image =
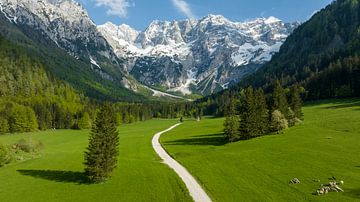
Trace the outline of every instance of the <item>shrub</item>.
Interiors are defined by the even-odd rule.
[[[0,167],[1,167],[11,162],[11,157],[9,149],[5,146],[1,144],[0,145]]]
[[[18,149],[24,152],[29,153],[36,152],[40,152],[43,148],[44,147],[42,142],[40,141],[32,140],[26,141],[25,139],[21,139],[11,147],[15,148],[13,149]]]
[[[271,118],[271,122],[270,127],[273,132],[277,132],[288,128],[288,122],[284,116],[279,110],[276,110],[272,112]]]

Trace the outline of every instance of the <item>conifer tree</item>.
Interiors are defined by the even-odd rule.
[[[289,106],[287,113],[288,126],[290,127],[295,126],[296,123],[298,122],[294,112]]]
[[[249,87],[243,91],[241,96],[240,105],[240,126],[239,128],[241,139],[249,139],[255,136],[257,133],[256,118],[257,120],[256,109],[256,105],[255,100],[254,91],[252,87]]]
[[[229,103],[227,107],[226,106],[225,115],[226,117],[224,123],[224,133],[225,137],[229,142],[233,142],[239,139],[240,139],[239,126],[240,122],[239,115],[238,117],[236,106],[237,108],[237,101],[233,98],[231,98]]]
[[[278,110],[284,115],[286,114],[288,109],[288,105],[286,96],[285,91],[281,85],[278,79],[275,83],[272,95],[272,111]]]
[[[78,128],[81,129],[87,129],[91,128],[92,123],[90,117],[90,115],[86,112],[84,112],[83,116],[79,119],[78,124]]]
[[[122,114],[120,113],[116,113],[116,118],[117,124],[118,126],[122,124],[123,120]]]
[[[290,92],[289,105],[294,114],[295,117],[301,120],[303,119],[302,106],[302,102],[300,94],[300,89],[298,85],[296,84],[295,84],[291,87]]]
[[[264,92],[261,88],[255,91],[255,96],[256,108],[255,106],[256,111],[255,116],[256,114],[256,124],[257,128],[256,133],[257,131],[258,135],[265,134],[267,131],[268,133],[269,123],[269,113],[267,107],[266,99],[265,96]]]
[[[110,105],[104,105],[98,114],[89,139],[89,144],[86,152],[85,153],[85,172],[91,181],[98,183],[98,182],[102,182],[109,178],[112,172],[116,167],[117,162],[118,152],[119,139],[117,130],[116,115]]]

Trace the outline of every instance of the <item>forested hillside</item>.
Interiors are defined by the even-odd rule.
[[[41,31],[34,29],[25,25],[19,25],[9,22],[5,16],[0,11],[0,34],[7,40],[11,42],[18,47],[32,59],[36,60],[42,63],[45,69],[58,79],[65,81],[71,85],[75,89],[83,93],[87,96],[97,100],[126,101],[137,101],[146,100],[146,97],[122,86],[120,79],[109,79],[107,76],[93,70],[91,64],[83,58],[79,58],[77,59],[58,47],[55,43],[41,33]],[[109,72],[117,75],[116,70],[112,69],[110,64],[103,64],[103,67],[109,69]]]
[[[88,101],[83,95],[77,92],[67,84],[55,78],[46,72],[43,66],[40,62],[30,58],[22,49],[14,44],[9,42],[0,36],[0,114],[0,130],[2,133],[7,132],[27,132],[39,129],[43,130],[53,128],[69,128],[74,127],[76,116],[81,117],[85,105]]]
[[[360,96],[360,70],[359,66],[360,44],[360,0],[337,0],[317,13],[309,20],[296,29],[287,39],[281,48],[279,53],[276,54],[271,61],[260,70],[240,83],[237,88],[252,85],[256,87],[262,87],[268,89],[277,78],[281,81],[282,85],[287,86],[297,82],[304,86],[308,93],[306,99],[318,99],[338,97],[345,97]]]

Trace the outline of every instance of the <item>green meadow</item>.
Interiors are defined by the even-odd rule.
[[[307,104],[304,108],[305,120],[301,125],[289,129],[280,134],[270,135],[250,140],[228,144],[224,144],[222,135],[223,119],[206,119],[199,122],[189,121],[162,136],[162,143],[170,154],[190,171],[215,201],[360,201],[360,100],[334,100]],[[330,193],[325,196],[315,196],[311,194],[323,184],[327,184],[332,177],[345,182],[341,187],[346,191],[342,193]],[[302,182],[297,185],[292,185],[288,182],[296,177]]]
[[[179,177],[169,168],[165,164],[161,163],[160,159],[153,150],[151,146],[151,140],[153,135],[157,132],[165,129],[177,122],[173,120],[153,120],[145,122],[127,125],[123,125],[119,128],[120,136],[120,154],[118,163],[118,167],[113,174],[112,178],[104,184],[86,184],[83,172],[83,159],[84,151],[87,145],[89,131],[59,130],[24,134],[0,136],[0,141],[4,144],[11,144],[23,138],[31,138],[35,140],[39,140],[44,144],[44,148],[40,157],[33,159],[12,164],[0,168],[0,201],[92,201],[192,201],[185,186]]]
[[[186,121],[178,127],[162,136],[161,141],[170,154],[190,171],[215,201],[360,201],[360,99],[356,100],[333,100],[307,104],[304,108],[305,120],[301,125],[289,129],[280,134],[275,134],[229,144],[225,144],[222,134],[223,119],[207,118],[201,121]],[[110,180],[102,184],[87,184],[83,172],[83,155],[88,142],[89,131],[63,130],[53,130],[41,132],[0,136],[0,141],[4,144],[12,144],[23,138],[41,141],[45,145],[40,155],[32,159],[10,164],[0,168],[0,201],[191,201],[189,194],[180,178],[158,158],[151,146],[151,139],[154,134],[175,124],[178,120],[152,120],[144,122],[120,126],[120,154],[117,168]],[[332,177],[345,182],[341,185],[345,193],[330,193],[324,196],[315,196],[311,194],[322,184],[328,183]],[[292,185],[288,182],[296,177],[302,182],[297,185]]]

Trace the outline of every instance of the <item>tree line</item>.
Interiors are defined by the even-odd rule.
[[[289,127],[295,126],[298,122],[299,124],[303,118],[301,107],[302,107],[301,92],[301,87],[296,84],[290,87],[288,91],[281,86],[279,81],[276,81],[270,94],[266,95],[262,89],[253,89],[253,87],[249,87],[240,91],[240,93],[230,95],[229,99],[225,106],[224,134],[228,142],[231,142],[249,139],[267,134],[273,132],[278,132]]]

